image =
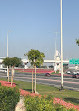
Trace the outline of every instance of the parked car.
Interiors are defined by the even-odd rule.
[[[71,74],[71,71],[67,71],[66,74]]]
[[[76,75],[78,74],[72,74],[72,78],[76,78]]]
[[[72,76],[72,72],[70,71],[68,71],[64,73],[68,76]]]
[[[50,77],[52,75],[49,73],[47,73],[44,75]]]
[[[76,78],[79,78],[79,73],[77,73],[76,76]]]

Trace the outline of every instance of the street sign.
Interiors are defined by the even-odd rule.
[[[79,64],[79,59],[70,59],[69,62],[69,64]]]

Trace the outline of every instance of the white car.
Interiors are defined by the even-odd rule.
[[[68,74],[69,74],[72,72],[70,71],[65,72]]]
[[[76,70],[75,72],[74,70],[73,74],[77,74]]]

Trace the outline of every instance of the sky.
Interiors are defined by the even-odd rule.
[[[45,59],[52,59],[54,58],[55,48],[55,40],[56,42],[56,46],[60,53],[60,0],[0,0],[0,57],[6,57],[7,55],[7,34],[8,32],[8,36],[9,42],[8,40],[9,46],[9,57],[14,57],[14,56],[23,58],[25,53],[32,49],[38,50],[45,53]],[[79,38],[79,0],[62,0],[63,2],[63,54],[64,59],[77,58],[79,58],[79,48],[76,44],[76,39]],[[55,32],[58,32],[57,37]]]

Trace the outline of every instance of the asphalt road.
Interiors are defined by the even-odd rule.
[[[61,77],[56,75],[51,75],[50,77],[46,77],[45,74],[37,74],[37,81],[36,79],[37,83],[41,84],[45,84],[50,85],[57,87],[61,87]],[[64,81],[63,79],[64,83],[64,88],[70,89],[71,90],[75,90],[79,91],[79,79],[73,78],[68,76],[64,76]],[[24,81],[31,82],[32,82],[32,74],[26,73],[15,73],[14,78],[16,80]],[[0,76],[0,78],[3,77],[5,78],[7,74],[6,73],[2,73],[1,71]],[[11,77],[11,74],[10,75]]]

